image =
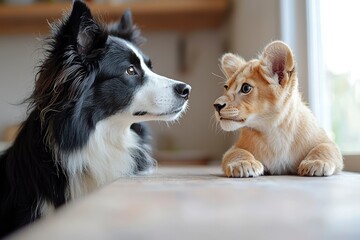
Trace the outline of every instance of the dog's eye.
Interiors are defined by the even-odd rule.
[[[228,87],[228,85],[224,85],[225,90],[228,90],[229,85]]]
[[[130,75],[135,75],[136,73],[136,69],[135,71],[134,65],[133,67],[132,65],[128,67],[126,71],[127,74]]]
[[[253,87],[250,85],[246,83],[244,83],[241,88],[240,92],[243,93],[247,94],[248,93],[252,90]]]

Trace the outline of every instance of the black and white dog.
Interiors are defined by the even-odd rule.
[[[47,55],[39,68],[33,93],[29,100],[29,116],[22,125],[14,144],[0,156],[0,237],[44,215],[68,201],[83,195],[119,177],[148,171],[156,164],[151,155],[148,132],[140,122],[154,120],[172,121],[178,118],[186,108],[191,87],[187,84],[158,75],[152,71],[150,59],[141,52],[138,47],[142,39],[139,29],[132,24],[131,12],[127,11],[118,23],[108,26],[103,26],[94,20],[87,6],[80,1],[76,1],[70,14],[53,28],[52,37],[48,39]]]

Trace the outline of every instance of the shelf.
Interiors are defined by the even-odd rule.
[[[133,13],[134,21],[143,31],[176,31],[187,32],[218,27],[223,23],[226,18],[230,4],[229,0],[138,0],[134,1],[127,1],[117,4],[104,4],[88,3],[94,17],[99,18],[106,22],[117,21],[126,9],[131,9]],[[71,10],[71,3],[35,3],[30,5],[0,5],[0,35],[48,34],[49,30],[48,22],[52,22],[60,18],[64,12]]]

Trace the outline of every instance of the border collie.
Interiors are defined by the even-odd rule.
[[[88,7],[80,1],[75,1],[71,13],[53,27],[52,37],[48,39],[45,60],[40,64],[33,93],[29,99],[29,116],[22,125],[17,137],[12,146],[4,152],[0,158],[0,236],[4,236],[14,230],[35,220],[72,199],[79,197],[120,177],[146,172],[155,166],[155,161],[151,156],[151,151],[148,132],[141,122],[153,120],[174,121],[186,110],[191,87],[184,83],[161,76],[153,72],[150,59],[140,51],[138,47],[142,40],[139,29],[132,23],[131,13],[126,11],[119,22],[108,26],[103,26],[94,20]]]

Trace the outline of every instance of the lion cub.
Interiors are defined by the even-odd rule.
[[[329,139],[324,130],[319,126],[310,110],[304,103],[298,90],[298,80],[296,75],[294,58],[291,50],[284,42],[276,41],[267,45],[259,58],[247,62],[239,56],[229,53],[222,56],[221,67],[228,80],[225,82],[225,93],[214,102],[216,119],[224,131],[233,131],[241,128],[239,140],[224,155],[222,161],[222,167],[225,174],[229,177],[254,177],[264,174],[297,174],[303,176],[328,176],[339,172],[343,167],[343,162],[341,152],[335,143]]]

